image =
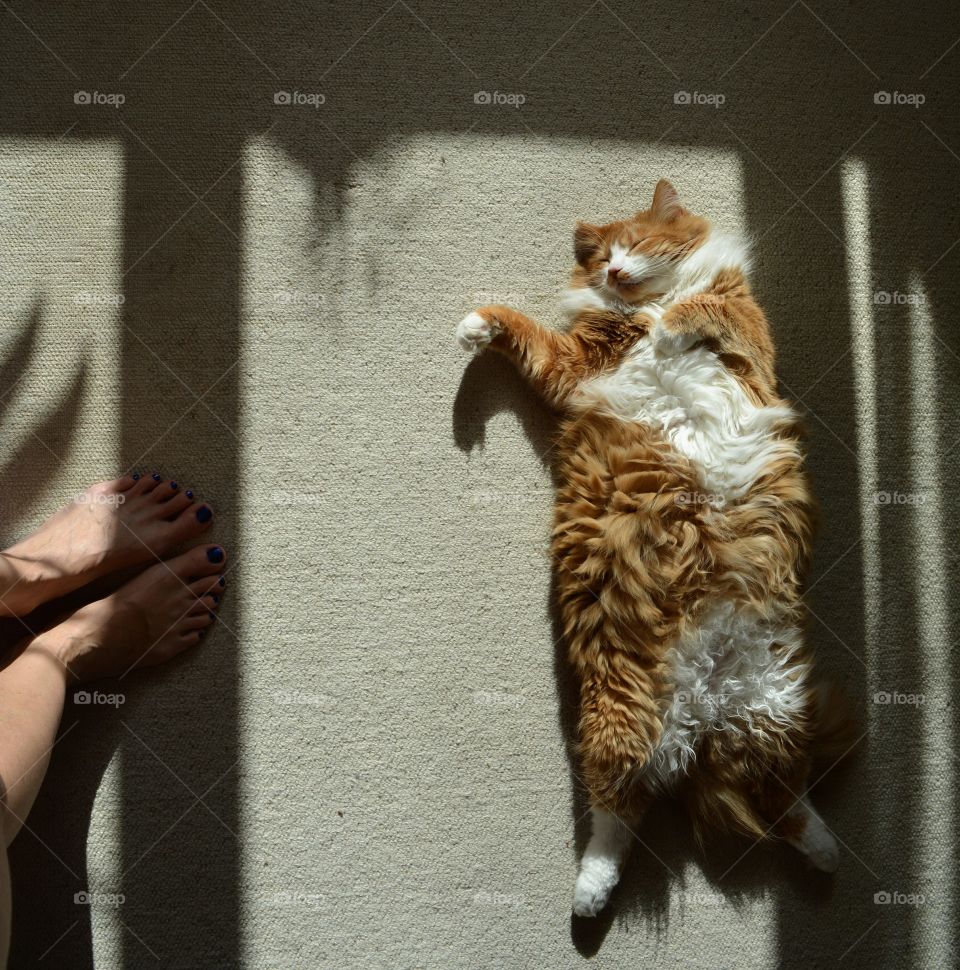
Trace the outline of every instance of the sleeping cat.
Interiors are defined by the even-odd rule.
[[[770,329],[746,282],[747,255],[741,243],[685,209],[669,182],[661,180],[649,210],[601,227],[578,222],[573,239],[576,263],[566,301],[574,321],[566,334],[548,329],[507,306],[485,306],[459,323],[458,340],[466,350],[494,349],[508,356],[544,398],[564,415],[556,450],[558,489],[552,545],[563,630],[581,690],[578,757],[591,802],[592,832],[575,885],[573,908],[582,917],[599,913],[617,884],[642,812],[658,791],[677,793],[690,808],[698,838],[709,828],[733,829],[756,839],[782,838],[803,852],[819,870],[836,870],[838,846],[806,795],[814,742],[824,730],[803,632],[802,580],[811,546],[815,505],[803,467],[797,416],[778,395]]]

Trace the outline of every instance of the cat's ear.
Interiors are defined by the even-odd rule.
[[[574,232],[574,255],[578,264],[586,265],[598,252],[604,243],[598,227],[578,220]]]
[[[680,203],[679,195],[673,185],[667,179],[662,179],[657,183],[654,193],[651,214],[656,218],[662,221],[670,221],[685,212]]]

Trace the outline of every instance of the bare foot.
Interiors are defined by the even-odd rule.
[[[209,505],[196,502],[192,491],[181,489],[177,483],[160,477],[132,475],[117,480],[95,484],[47,520],[31,535],[0,555],[0,615],[24,615],[42,603],[65,594],[109,572],[165,556],[180,543],[196,537],[209,528],[213,515]]]
[[[214,619],[226,586],[221,572],[226,558],[221,546],[196,546],[182,555],[149,568],[106,598],[90,603],[32,641],[28,649],[44,651],[52,655],[80,680],[91,680],[122,675],[135,667],[156,665],[197,644]]]

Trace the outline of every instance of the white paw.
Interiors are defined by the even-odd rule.
[[[832,873],[837,870],[839,863],[839,851],[837,841],[818,814],[813,809],[805,798],[799,806],[799,811],[804,813],[806,823],[803,831],[799,837],[787,840],[806,856],[814,867],[824,872]]]
[[[459,345],[466,351],[476,353],[487,347],[496,334],[497,328],[478,313],[473,312],[460,321],[457,328],[456,334]]]
[[[595,917],[606,905],[615,886],[617,881],[616,877],[610,878],[598,878],[595,874],[588,871],[581,871],[578,876],[574,887],[573,906],[574,914],[581,917]]]
[[[814,837],[804,839],[804,850],[812,865],[819,870],[828,873],[833,873],[837,871],[839,864],[839,852],[837,843],[831,834],[824,829]]]

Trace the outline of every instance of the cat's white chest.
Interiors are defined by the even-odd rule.
[[[780,437],[779,430],[794,417],[787,407],[761,407],[752,402],[742,386],[710,349],[697,345],[694,336],[671,333],[659,323],[631,349],[614,371],[588,380],[579,389],[574,401],[576,407],[601,408],[626,421],[642,423],[658,430],[673,447],[689,459],[698,472],[704,494],[700,499],[718,507],[742,497],[773,460],[796,451],[794,441]]]

